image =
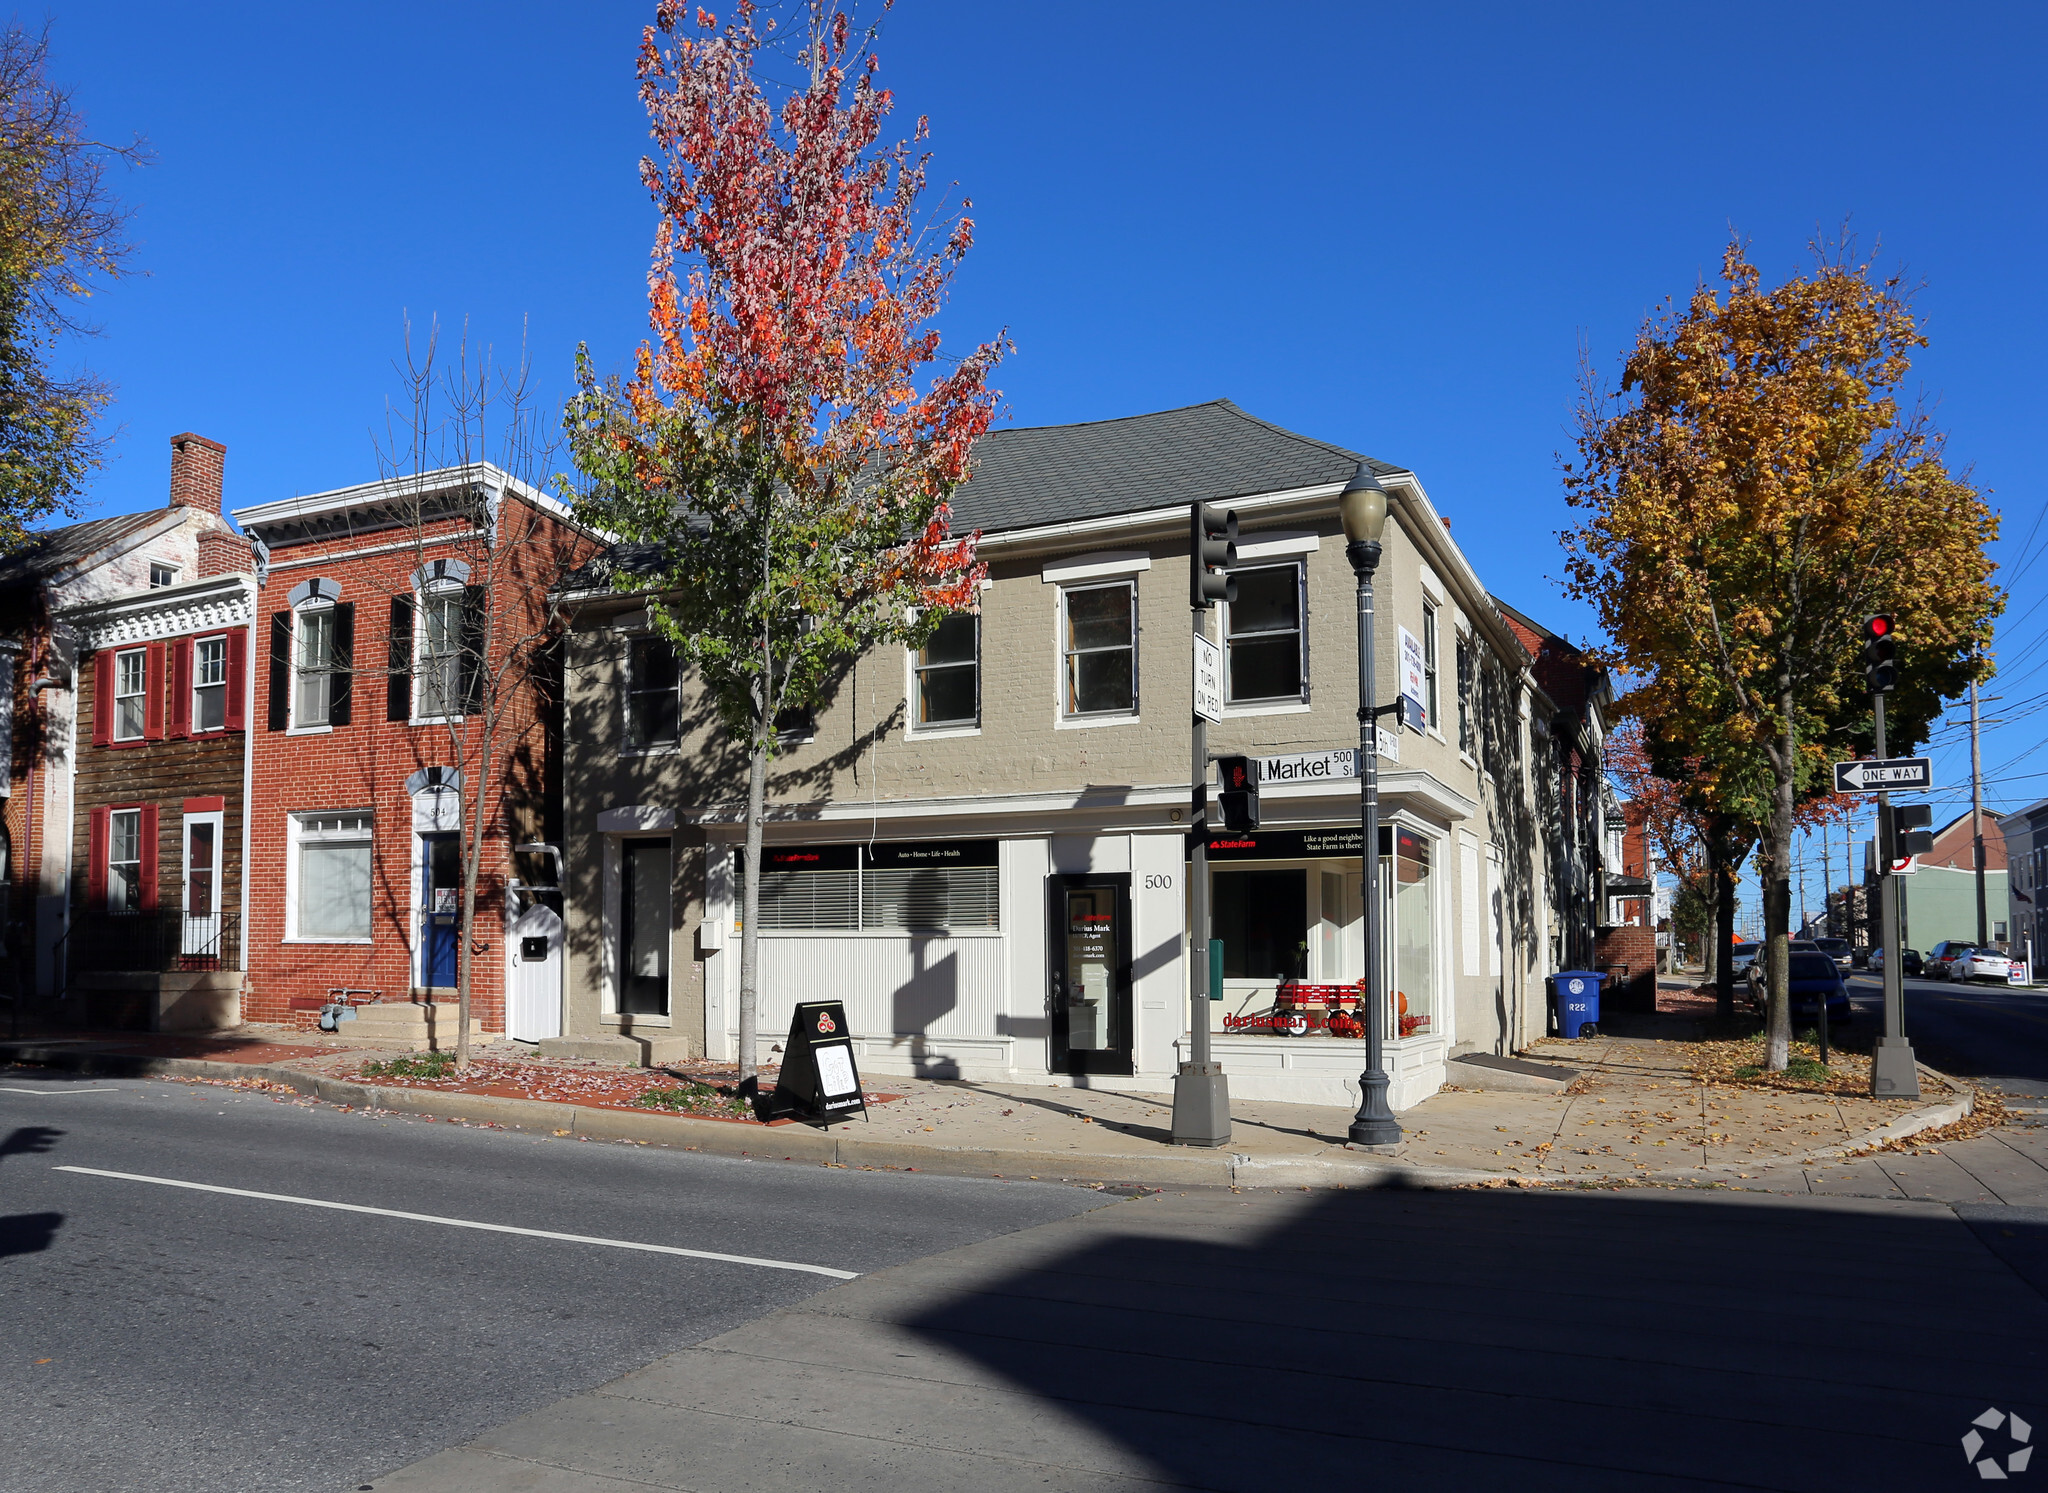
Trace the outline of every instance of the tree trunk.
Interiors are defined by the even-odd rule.
[[[1735,873],[1728,823],[1723,819],[1716,821],[1712,838],[1716,918],[1715,938],[1721,954],[1716,969],[1716,1018],[1724,1031],[1733,1025],[1735,1015],[1734,973],[1732,959],[1728,952],[1734,942],[1735,902]]]
[[[751,754],[746,819],[742,896],[741,966],[738,1016],[740,1093],[751,1101],[757,1093],[757,1021],[759,958],[759,895],[765,801],[767,750],[766,740],[757,736]]]
[[[1784,690],[1780,703],[1786,727],[1773,763],[1775,778],[1772,812],[1766,835],[1765,854],[1758,867],[1764,874],[1769,997],[1766,1039],[1766,1067],[1771,1071],[1783,1071],[1789,1060],[1791,1029],[1789,998],[1789,919],[1791,908],[1790,872],[1794,837],[1795,782],[1797,745],[1790,692]]]
[[[1717,951],[1719,941],[1714,937],[1715,925],[1711,922],[1701,936],[1703,970],[1701,984],[1713,984],[1717,983]],[[1710,862],[1713,867],[1712,874],[1717,886],[1719,877],[1718,859]]]

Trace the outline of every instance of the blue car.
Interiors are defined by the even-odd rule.
[[[1795,1025],[1803,1018],[1817,1023],[1821,1000],[1826,1000],[1829,1025],[1834,1028],[1850,1023],[1853,1017],[1844,974],[1829,954],[1795,949],[1789,954],[1790,1012]],[[1758,960],[1750,968],[1750,997],[1760,1010],[1767,1007],[1764,961]]]

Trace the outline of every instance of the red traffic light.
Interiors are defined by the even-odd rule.
[[[1867,619],[1864,630],[1866,638],[1873,641],[1889,637],[1893,630],[1893,619],[1888,615],[1879,614]]]

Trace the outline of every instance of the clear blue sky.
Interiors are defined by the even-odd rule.
[[[1012,4],[901,0],[880,48],[902,121],[931,116],[939,178],[974,198],[979,238],[944,324],[958,342],[1009,328],[1018,350],[999,375],[1011,424],[1096,419],[1227,395],[1259,416],[1414,468],[1493,590],[1577,637],[1592,617],[1557,593],[1558,453],[1565,445],[1580,345],[1607,371],[1646,312],[1713,272],[1731,225],[1750,237],[1768,276],[1795,270],[1811,235],[1844,222],[1928,284],[1920,302],[1933,343],[1916,368],[1953,442],[2006,515],[2008,563],[2042,510],[2043,193],[2048,9],[2035,5],[1414,5]],[[189,428],[225,441],[231,507],[370,478],[405,315],[462,322],[506,352],[525,335],[544,396],[559,401],[578,340],[615,367],[640,337],[650,210],[635,173],[645,134],[631,72],[646,3],[357,3],[332,7],[56,2],[55,63],[102,134],[146,134],[157,162],[128,179],[146,273],[98,302],[106,333],[84,352],[118,386],[116,458],[93,487],[92,512],[162,503],[169,435]],[[1988,738],[1996,805],[2048,796],[2041,713]],[[2013,716],[2048,689],[2048,641],[1991,690]],[[2000,643],[2006,657],[2048,634],[2045,607]],[[2045,564],[2018,580],[2013,619],[2044,594]],[[1941,737],[1941,781],[1963,783],[1968,755]]]

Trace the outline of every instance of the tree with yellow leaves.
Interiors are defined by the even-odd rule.
[[[1636,680],[1623,705],[1697,764],[1696,792],[1758,832],[1770,971],[1767,1065],[1782,1070],[1789,1056],[1788,935],[1793,830],[1801,801],[1824,791],[1831,758],[1869,749],[1870,703],[1859,662],[1862,619],[1885,612],[1897,620],[1899,687],[1890,702],[1888,747],[1898,751],[1922,739],[1944,700],[1960,694],[1977,668],[2002,602],[1985,549],[1997,522],[1967,477],[1948,470],[1941,436],[1922,408],[1903,408],[1898,396],[1914,349],[1927,345],[1913,315],[1910,289],[1842,246],[1817,245],[1812,269],[1768,290],[1739,239],[1725,250],[1721,286],[1701,284],[1684,307],[1649,318],[1624,364],[1619,390],[1606,391],[1588,370],[1578,415],[1578,460],[1564,467],[1567,498],[1586,518],[1566,535],[1571,592],[1597,605],[1617,668]]]

